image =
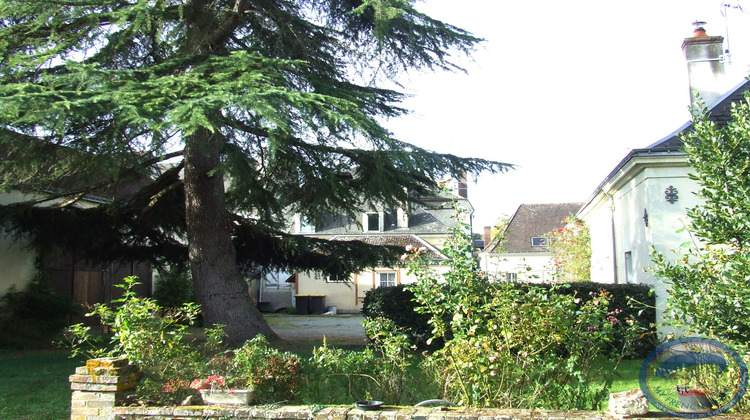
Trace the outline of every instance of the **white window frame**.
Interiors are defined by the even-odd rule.
[[[363,231],[366,232],[375,231],[380,232],[384,231],[384,212],[380,211],[378,212],[367,212],[363,214],[362,224],[363,226]],[[378,225],[377,230],[373,229],[370,229],[370,225],[369,220],[371,215],[377,215],[378,219]]]
[[[398,285],[398,273],[395,271],[379,271],[375,273],[376,275],[376,288],[394,286]],[[392,283],[389,279],[385,282],[382,281],[382,275],[388,277],[393,277]]]
[[[326,276],[326,283],[345,283],[350,282],[350,278],[341,279],[337,278],[333,278],[330,276]]]

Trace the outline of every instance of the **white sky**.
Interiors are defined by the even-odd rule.
[[[722,4],[738,5],[738,0],[634,0],[622,3],[603,0],[548,0],[526,1],[488,0],[425,0],[416,7],[429,15],[468,30],[486,40],[466,66],[468,73],[418,73],[400,80],[412,97],[403,104],[414,113],[385,123],[398,138],[435,151],[502,161],[517,165],[517,169],[506,174],[481,176],[476,184],[470,181],[469,198],[476,209],[473,230],[481,232],[482,226],[493,224],[501,215],[511,215],[521,203],[585,202],[604,178],[631,149],[645,147],[665,137],[688,120],[689,91],[686,64],[681,48],[684,38],[692,35],[692,21],[702,20],[709,35],[727,36]],[[732,63],[726,67],[735,86],[750,69],[750,1],[745,2],[746,9],[729,8],[727,12]]]

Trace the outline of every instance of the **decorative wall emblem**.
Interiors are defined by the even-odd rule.
[[[674,186],[670,185],[665,191],[665,198],[668,203],[673,204],[677,202],[679,198],[678,193],[678,191]]]
[[[644,223],[647,228],[649,225],[649,219],[648,214],[646,209],[644,209],[643,216]]]

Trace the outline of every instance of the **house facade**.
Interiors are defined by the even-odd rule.
[[[607,176],[581,208],[577,216],[586,222],[590,230],[592,251],[591,272],[592,281],[606,283],[635,283],[652,285],[656,292],[657,320],[661,322],[669,287],[654,277],[650,269],[652,249],[670,256],[684,244],[692,240],[686,228],[689,223],[686,211],[701,203],[694,194],[699,187],[689,176],[691,169],[679,135],[692,129],[692,124],[688,122],[664,138],[644,148],[632,150]],[[695,99],[694,93],[698,92],[708,106],[710,119],[721,125],[730,119],[731,103],[742,99],[745,92],[750,91],[750,82],[745,81],[730,89],[721,91],[723,70],[721,59],[723,37],[708,37],[700,27],[692,37],[686,39],[683,46],[688,63],[691,86],[691,98]],[[662,327],[662,333],[672,332]]]
[[[445,241],[450,238],[452,228],[456,226],[454,203],[472,214],[473,208],[467,198],[465,183],[459,183],[463,187],[454,189],[455,195],[451,197],[440,197],[424,198],[421,206],[416,206],[410,211],[401,208],[393,209],[384,208],[375,204],[367,211],[362,212],[358,220],[352,220],[340,217],[331,218],[325,225],[313,227],[296,222],[293,233],[336,241],[360,241],[368,244],[395,246],[404,249],[408,246],[426,249],[426,258],[432,262],[434,270],[438,273],[448,271],[447,259],[440,251]],[[337,313],[357,313],[361,311],[365,294],[374,288],[412,283],[418,280],[409,274],[406,266],[399,261],[392,265],[379,267],[353,274],[348,278],[331,278],[320,273],[308,272],[301,272],[293,274],[292,292],[296,299],[324,299],[326,310],[335,308]]]
[[[492,278],[500,280],[537,282],[548,282],[555,281],[557,271],[553,262],[553,254],[547,247],[547,241],[546,236],[551,232],[564,226],[563,221],[565,217],[574,215],[583,203],[560,203],[556,204],[524,204],[520,205],[509,221],[504,231],[488,244],[480,255],[481,265],[484,271]]]

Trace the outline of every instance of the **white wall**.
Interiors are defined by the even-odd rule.
[[[584,221],[590,232],[591,248],[591,281],[601,283],[615,283],[615,268],[613,228],[613,212],[612,201],[609,196],[601,193],[596,197],[593,205],[585,207],[577,216]]]
[[[582,209],[579,215],[590,228],[592,240],[592,281],[613,282],[615,277],[612,273],[613,258],[616,265],[616,278],[618,283],[652,284],[656,292],[657,322],[661,322],[668,293],[667,286],[652,274],[651,247],[666,254],[668,258],[684,243],[691,239],[685,228],[689,222],[686,211],[700,203],[693,193],[698,190],[696,183],[688,178],[689,169],[685,156],[636,157],[601,189],[593,200]],[[672,204],[666,198],[666,189],[671,186],[677,190],[678,200]],[[660,334],[672,332],[661,327]]]
[[[554,266],[552,253],[546,252],[540,252],[536,253],[508,253],[496,254],[484,253],[480,254],[480,263],[483,270],[489,275],[491,279],[503,280],[507,279],[506,273],[516,274],[516,281],[543,282],[547,282],[554,281]]]

